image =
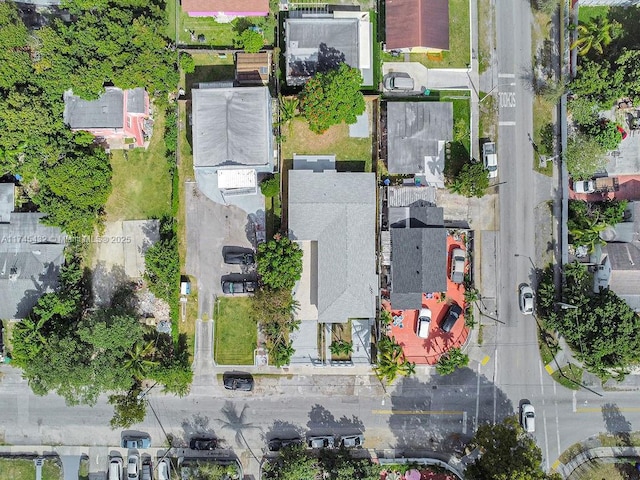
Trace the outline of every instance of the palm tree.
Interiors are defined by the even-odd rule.
[[[592,48],[600,54],[603,54],[603,47],[608,45],[622,33],[621,25],[615,21],[611,21],[607,18],[603,16],[591,18],[588,22],[579,24],[577,28],[578,36],[577,40],[571,45],[570,49],[578,48],[578,54],[582,56],[586,55]]]
[[[123,365],[130,373],[133,378],[137,381],[143,380],[151,369],[160,363],[151,358],[155,351],[154,343],[150,341],[146,343],[140,341],[135,343],[132,349],[127,354],[127,358]]]
[[[409,376],[415,373],[415,364],[406,360],[401,346],[396,341],[394,337],[383,336],[378,343],[378,362],[374,370],[379,380],[388,384],[392,383],[396,379],[398,375],[405,376]]]

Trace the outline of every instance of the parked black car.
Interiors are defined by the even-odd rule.
[[[215,450],[217,446],[217,438],[210,436],[203,436],[191,438],[189,446],[193,450],[204,451],[208,451]]]
[[[254,381],[251,375],[247,374],[239,373],[235,373],[225,373],[223,377],[223,382],[225,389],[230,390],[251,391],[254,385]]]
[[[255,264],[255,259],[253,253],[245,251],[239,250],[230,250],[224,252],[223,256],[225,264],[251,265]]]
[[[222,280],[222,290],[224,294],[229,294],[254,293],[256,289],[257,285],[255,281],[240,280],[238,281],[232,281]]]
[[[299,437],[294,438],[286,439],[275,438],[271,439],[268,443],[268,447],[269,451],[276,452],[282,449],[292,445],[301,445],[303,440]]]
[[[461,307],[457,303],[453,303],[450,307],[440,326],[441,329],[445,332],[450,332],[455,324],[458,320],[463,311]]]

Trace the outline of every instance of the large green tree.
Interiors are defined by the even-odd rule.
[[[344,122],[348,124],[356,123],[358,115],[362,114],[366,107],[363,95],[360,90],[362,82],[362,77],[359,70],[343,63],[338,67],[323,73],[316,73],[305,85],[301,94],[301,112],[308,122],[310,130],[316,133],[322,133],[332,126]]]
[[[548,475],[541,469],[542,453],[534,438],[524,433],[515,416],[506,419],[500,424],[484,424],[479,426],[471,442],[481,449],[481,454],[475,462],[467,466],[464,477],[470,480],[558,480],[562,477],[556,475]]]
[[[21,20],[18,14],[17,10],[12,2],[2,2],[0,5],[0,89],[9,89],[15,85],[27,82],[32,73],[31,50],[29,43],[29,33],[25,25]]]
[[[448,187],[451,192],[469,197],[480,197],[484,196],[489,185],[488,171],[482,163],[465,163],[460,171],[454,179],[450,182]]]
[[[391,384],[396,379],[398,375],[407,377],[411,375],[415,374],[415,363],[410,362],[405,358],[402,346],[398,344],[394,337],[383,335],[377,343],[378,358],[374,371],[379,380],[387,384]]]
[[[76,149],[69,152],[45,170],[42,177],[40,190],[34,199],[42,211],[47,213],[46,222],[51,225],[59,226],[66,232],[72,234],[89,235],[93,234],[96,218],[103,213],[104,206],[111,191],[111,169],[107,155],[102,148],[91,145],[76,145]]]
[[[314,458],[310,456],[308,451],[301,446],[293,445],[281,450],[277,459],[273,461],[265,462],[263,469],[264,478],[271,480],[316,480],[320,473],[320,467],[318,461]]]
[[[296,242],[291,241],[288,237],[281,235],[276,235],[273,239],[265,243],[259,244],[257,252],[257,271],[264,285],[273,290],[285,289],[286,290],[291,290],[297,281],[301,278],[302,268],[302,250]]]
[[[578,180],[583,179],[585,180],[591,178],[598,171],[604,169],[606,164],[605,151],[596,138],[580,133],[576,133],[569,138],[565,154],[565,158],[568,172],[573,178]]]
[[[596,16],[583,23],[579,23],[577,29],[578,37],[569,48],[573,49],[577,47],[579,55],[587,55],[592,49],[603,55],[603,47],[610,45],[613,40],[620,36],[622,32],[622,27],[618,22],[609,20],[606,16]]]

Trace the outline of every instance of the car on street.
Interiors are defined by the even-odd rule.
[[[529,315],[533,314],[534,308],[534,294],[533,290],[529,284],[524,284],[520,286],[519,293],[519,304],[521,312],[525,315]]]
[[[384,80],[384,88],[391,91],[396,90],[406,91],[410,91],[414,90],[414,81],[408,73],[404,72],[392,72],[387,75]]]
[[[362,448],[364,441],[364,435],[360,434],[344,436],[340,437],[340,446],[346,448]]]
[[[326,448],[330,449],[334,448],[335,440],[333,436],[327,435],[322,436],[314,436],[308,437],[307,442],[308,446],[313,449],[319,449]]]
[[[147,458],[143,458],[141,472],[141,480],[153,480],[152,477],[152,472],[153,470],[151,460],[149,457],[145,457]]]
[[[108,480],[125,480],[122,478],[123,472],[123,459],[119,457],[111,457],[109,464],[108,476]]]
[[[211,451],[216,449],[217,445],[217,439],[212,436],[199,436],[191,438],[189,445],[191,450],[206,451]]]
[[[303,440],[299,437],[290,438],[286,439],[275,438],[271,439],[268,443],[268,447],[269,451],[275,452],[279,451],[284,448],[294,445],[301,445]]]
[[[225,389],[229,390],[252,391],[254,384],[253,377],[249,374],[238,372],[228,372],[223,375],[223,382]]]
[[[128,456],[127,465],[127,480],[139,480],[139,455],[133,453]]]
[[[488,172],[488,175],[490,179],[496,178],[498,173],[496,144],[493,142],[488,142],[483,144],[482,149],[483,163],[485,168]]]
[[[254,281],[241,280],[237,281],[223,280],[222,283],[222,289],[223,293],[233,295],[233,294],[250,293],[254,293],[256,289],[257,285]]]
[[[594,193],[596,190],[595,182],[592,180],[577,180],[573,182],[573,189],[575,193],[582,194],[587,194]]]
[[[164,458],[158,463],[157,468],[157,476],[158,480],[170,480],[170,462],[168,458]]]
[[[416,325],[416,335],[421,338],[427,338],[429,334],[429,330],[431,318],[432,314],[430,308],[422,308],[419,312],[418,319]]]
[[[464,282],[465,264],[466,259],[465,250],[458,248],[452,250],[451,258],[450,275],[451,281],[455,283],[460,284]]]
[[[254,254],[245,250],[237,250],[231,249],[225,251],[223,255],[224,263],[228,264],[247,265],[253,265],[255,262]]]
[[[456,323],[459,319],[463,311],[461,307],[457,303],[453,303],[449,308],[440,326],[443,331],[447,333],[451,331]]]
[[[533,406],[529,403],[523,403],[521,407],[521,424],[524,429],[527,433],[535,433],[535,410]]]
[[[137,449],[150,448],[151,446],[151,440],[150,436],[146,435],[126,435],[122,437],[121,448]]]

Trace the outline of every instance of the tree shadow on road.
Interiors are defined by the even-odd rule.
[[[623,446],[632,446],[631,435],[632,428],[630,422],[622,414],[618,406],[612,403],[607,403],[602,406],[602,412],[603,418],[607,432],[614,436],[618,445]]]
[[[286,439],[300,437],[300,438],[304,437],[305,432],[304,427],[297,425],[287,421],[276,419],[278,420],[274,420],[273,425],[269,428],[268,432],[264,435],[264,439],[268,442],[270,440],[274,438],[279,438]]]
[[[213,427],[211,426],[209,417],[198,414],[194,414],[190,419],[184,419],[181,424],[183,431],[183,439],[184,444],[188,444],[190,438],[200,435],[210,435],[216,437]]]
[[[339,433],[347,434],[354,433],[363,433],[365,429],[364,424],[359,418],[354,415],[350,417],[344,416],[336,419],[333,414],[324,407],[318,404],[314,404],[309,413],[309,419],[307,426],[313,435],[331,435]]]
[[[429,379],[428,384],[416,378],[404,378],[397,383],[391,395],[391,415],[389,419],[389,426],[397,440],[392,447],[403,452],[403,456],[409,456],[409,452],[431,451],[433,452],[462,453],[464,447],[473,436],[475,427],[480,424],[490,422],[500,422],[506,417],[514,414],[514,406],[504,393],[482,374],[479,378],[477,373],[467,367],[446,376],[435,375]],[[477,403],[477,391],[480,397]]]

